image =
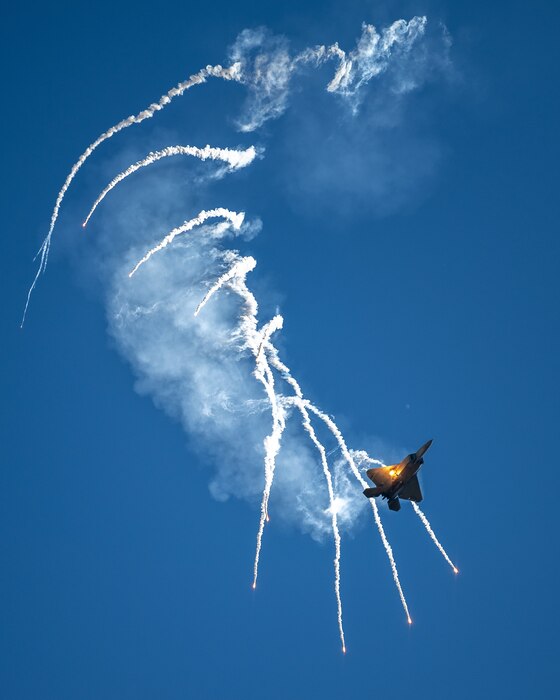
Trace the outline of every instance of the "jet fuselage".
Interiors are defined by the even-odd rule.
[[[376,484],[376,488],[369,488],[364,490],[364,495],[369,498],[376,497],[380,495],[389,502],[389,508],[396,511],[400,509],[399,496],[408,500],[421,501],[422,497],[416,474],[424,462],[423,456],[432,444],[432,440],[428,440],[418,451],[407,456],[398,464],[388,467],[370,469],[367,473],[368,477]]]
[[[393,485],[382,495],[387,498],[390,499],[398,496],[400,492],[407,482],[417,473],[424,461],[423,458],[416,458],[416,454],[411,454],[405,458],[401,464],[395,469]]]

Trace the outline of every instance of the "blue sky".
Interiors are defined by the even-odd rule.
[[[200,6],[63,3],[30,11],[8,6],[2,23],[4,164],[2,287],[3,449],[0,491],[1,590],[0,685],[3,698],[243,698],[388,697],[414,692],[416,698],[539,697],[554,693],[558,586],[555,448],[558,416],[557,221],[558,100],[555,94],[557,10],[518,3],[291,3]],[[130,211],[138,224],[181,222],[195,205],[240,207],[264,223],[260,235],[239,245],[259,261],[251,280],[266,320],[278,306],[286,322],[277,344],[307,394],[340,424],[350,446],[403,454],[434,437],[423,474],[424,510],[462,573],[454,577],[410,509],[382,514],[415,624],[408,628],[372,518],[364,518],[343,539],[342,588],[348,654],[340,654],[332,579],[332,541],[309,538],[279,491],[272,501],[257,591],[250,589],[259,498],[215,500],[207,487],[215,474],[245,461],[237,445],[208,457],[207,444],[135,390],[135,373],[107,330],[108,258],[123,242]],[[443,22],[452,36],[451,63],[401,100],[392,99],[387,81],[370,82],[360,113],[353,118],[324,88],[334,69],[328,65],[296,82],[285,114],[252,135],[234,129],[245,95],[244,87],[213,82],[177,99],[165,112],[104,144],[77,177],[64,203],[47,274],[39,283],[24,331],[18,327],[36,251],[46,232],[57,191],[79,154],[102,130],[140,109],[202,66],[224,61],[239,31],[263,25],[289,39],[294,51],[321,43],[353,48],[363,20],[381,26],[423,13],[434,30]],[[161,164],[115,191],[85,235],[80,226],[85,210],[110,177],[148,150],[173,143],[266,147],[264,158],[247,170],[192,189],[193,176],[205,171],[184,161]],[[318,469],[316,489],[322,499],[325,489]]]

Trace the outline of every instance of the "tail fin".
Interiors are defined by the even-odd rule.
[[[380,487],[376,487],[374,488],[366,488],[363,492],[364,496],[366,496],[366,498],[371,498],[379,496],[382,492],[382,488]]]

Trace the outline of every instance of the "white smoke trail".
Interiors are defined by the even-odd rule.
[[[362,463],[364,462],[368,464],[374,464],[382,467],[386,466],[384,462],[380,460],[372,458],[368,455],[366,451],[362,450],[352,450],[352,454]]]
[[[154,163],[163,158],[179,155],[193,156],[202,160],[219,160],[227,163],[232,170],[245,167],[253,161],[257,154],[256,149],[252,146],[243,151],[226,148],[215,148],[208,145],[203,148],[188,146],[171,146],[155,152],[150,152],[147,157],[130,166],[114,178],[101,193],[96,200],[82,225],[86,226],[97,207],[105,197],[116,185],[135,172]]]
[[[150,249],[131,271],[128,275],[130,279],[146,261],[147,262],[154,254],[160,251],[172,243],[175,237],[192,229],[202,224],[210,218],[224,218],[230,222],[234,229],[239,230],[243,222],[245,216],[244,212],[237,213],[224,208],[217,208],[209,210],[203,210],[194,218],[186,221],[180,226],[175,228],[164,237],[157,245]]]
[[[290,55],[288,44],[283,38],[271,36],[263,28],[242,31],[230,52],[231,59],[239,65],[239,81],[249,88],[250,94],[243,119],[237,123],[241,131],[249,132],[255,130],[268,120],[279,117],[287,107],[291,80],[301,66],[310,65],[317,67],[333,59],[339,62],[333,77],[326,87],[328,92],[340,95],[348,101],[355,113],[361,100],[362,88],[373,78],[388,70],[392,59],[396,61],[399,53],[404,54],[410,50],[419,37],[424,35],[427,22],[427,17],[415,16],[408,22],[400,19],[384,29],[379,33],[373,25],[364,23],[355,49],[347,53],[336,43],[329,46],[322,45],[306,49],[295,56]],[[409,79],[398,87],[401,92],[406,92],[417,86]]]
[[[254,566],[253,588],[256,588],[263,533],[265,524],[268,519],[268,503],[274,478],[276,458],[280,448],[281,440],[285,427],[285,412],[276,395],[274,388],[274,378],[265,356],[258,351],[263,337],[269,337],[272,332],[282,327],[282,317],[277,316],[258,334],[256,329],[258,305],[254,296],[247,287],[245,280],[247,274],[254,269],[256,262],[252,257],[236,259],[233,266],[216,281],[195,310],[196,317],[209,299],[220,287],[229,282],[232,289],[241,297],[245,304],[245,310],[239,322],[239,334],[242,338],[246,347],[250,349],[257,360],[254,375],[263,385],[271,407],[273,420],[272,432],[264,438],[265,462],[265,483],[263,492]],[[235,259],[237,254],[229,254]]]
[[[284,408],[279,402],[274,389],[274,377],[262,353],[258,360],[254,375],[263,385],[267,394],[271,407],[273,419],[273,425],[272,432],[264,438],[265,460],[265,482],[262,495],[260,516],[255,555],[253,577],[253,590],[257,583],[260,555],[265,524],[269,520],[268,513],[268,505],[275,474],[276,458],[280,450],[282,436],[286,425]]]
[[[292,387],[296,393],[296,397],[282,397],[282,401],[288,405],[296,405],[302,414],[302,425],[319,452],[324,474],[326,479],[329,498],[329,511],[331,515],[331,523],[335,545],[334,567],[335,571],[335,592],[337,603],[337,617],[343,653],[346,652],[345,638],[343,625],[342,602],[340,591],[340,574],[341,540],[338,527],[333,484],[325,449],[318,439],[309,418],[302,392],[298,383],[293,377],[289,369],[279,358],[276,347],[270,341],[270,337],[274,331],[280,329],[283,323],[282,317],[277,315],[263,327],[261,338],[256,357],[257,363],[265,347],[269,351],[271,365],[281,372],[282,376]],[[265,511],[261,506],[261,520],[259,530],[255,563],[253,588],[256,588],[260,550],[264,525]]]
[[[420,519],[424,525],[428,533],[432,540],[456,575],[459,571],[451,560],[436,536],[428,520],[425,515],[419,507],[414,501],[411,501],[413,508]]]
[[[343,624],[342,602],[340,590],[340,570],[341,548],[341,539],[337,519],[337,511],[335,505],[335,499],[331,473],[329,468],[325,449],[318,439],[311,422],[303,400],[298,397],[294,400],[300,410],[302,417],[303,426],[307,433],[319,452],[324,475],[326,479],[330,506],[329,510],[331,517],[331,524],[335,546],[334,570],[335,574],[334,585],[337,604],[337,615],[339,630],[343,653],[346,653],[346,648]]]
[[[271,365],[280,372],[287,383],[291,385],[297,397],[283,398],[286,403],[296,405],[302,414],[302,424],[319,452],[324,474],[326,479],[329,498],[329,508],[331,516],[331,524],[335,546],[334,568],[335,572],[335,592],[337,603],[337,616],[343,653],[346,652],[345,638],[343,626],[342,601],[340,590],[340,575],[341,541],[338,523],[332,479],[325,449],[318,439],[310,421],[303,393],[299,384],[292,375],[290,370],[279,358],[277,348],[271,343],[267,343]]]
[[[297,398],[285,398],[285,402],[295,404],[302,410],[309,409],[325,423],[335,437],[342,452],[353,473],[364,489],[368,485],[361,476],[347,447],[344,439],[340,431],[332,419],[317,408],[310,402],[304,398],[301,388],[285,364],[280,361],[275,347],[270,344],[271,356],[271,364],[281,372],[288,383],[293,387]],[[409,624],[412,622],[404,593],[400,581],[393,553],[385,533],[378,511],[376,502],[371,498],[370,502],[378,529],[390,563],[394,580]],[[335,560],[335,584],[339,614],[339,623],[343,640],[342,623],[342,609],[340,597],[340,539],[335,519],[333,523],[333,530],[335,534],[336,555]],[[308,430],[311,438],[320,451],[325,474],[329,488],[329,496],[331,500],[331,512],[334,513],[334,494],[332,488],[332,483],[323,445],[319,448],[313,436]],[[368,460],[382,464],[376,460],[372,459],[364,453]],[[304,427],[306,427],[306,418],[302,411]],[[343,648],[345,652],[345,645],[343,641]]]
[[[368,486],[356,466],[352,456],[347,447],[344,439],[340,431],[332,419],[318,409],[309,401],[305,401],[306,406],[322,420],[332,432],[339,444],[342,452],[354,475],[364,489]],[[412,623],[408,607],[400,581],[397,568],[392,549],[386,536],[379,514],[377,504],[374,499],[369,499],[377,526],[384,546],[390,563],[394,580],[404,609],[407,616],[408,624]]]
[[[398,20],[378,34],[373,25],[363,24],[362,29],[362,35],[358,41],[356,49],[349,53],[347,57],[340,56],[340,65],[334,77],[327,87],[328,92],[339,92],[347,97],[355,95],[364,84],[387,69],[393,48],[398,45],[408,51],[417,37],[424,34],[427,21],[427,17],[415,17],[408,22],[402,20]]]
[[[62,202],[74,178],[91,154],[105,141],[129,126],[141,123],[166,107],[174,97],[179,96],[192,87],[204,83],[210,76],[243,83],[253,92],[252,112],[249,123],[240,125],[241,131],[252,131],[268,119],[277,117],[286,109],[290,80],[298,64],[313,63],[317,65],[333,58],[338,59],[339,65],[333,78],[327,86],[329,92],[338,93],[351,101],[356,111],[362,86],[387,69],[393,51],[397,48],[404,53],[410,50],[416,39],[424,34],[427,21],[427,17],[414,17],[408,22],[399,19],[379,34],[373,25],[363,24],[362,33],[355,49],[348,54],[336,44],[327,47],[321,46],[306,50],[292,58],[281,41],[269,53],[258,53],[254,66],[249,66],[246,53],[264,43],[265,34],[262,30],[242,32],[232,48],[233,64],[228,68],[209,65],[168,91],[146,109],[121,121],[100,135],[82,154],[73,166],[57,196],[48,232],[39,250],[40,260],[37,272],[29,289],[21,322],[23,328],[31,297],[39,277],[46,270],[52,236]],[[402,92],[412,89],[417,83],[409,80],[400,87]]]
[[[238,333],[243,340],[245,347],[251,350],[256,360],[254,375],[262,384],[264,388],[271,407],[273,422],[272,432],[264,438],[265,461],[265,482],[261,504],[261,508],[255,556],[252,588],[256,589],[264,528],[268,518],[268,503],[275,473],[276,460],[285,426],[285,411],[275,392],[273,375],[265,355],[258,352],[263,337],[268,336],[275,330],[281,328],[283,321],[281,317],[277,316],[263,328],[261,332],[257,333],[257,319],[258,305],[256,299],[246,284],[246,275],[254,265],[243,274],[234,275],[230,286],[241,297],[245,304],[245,310],[240,320]]]
[[[23,327],[32,294],[41,273],[46,269],[52,236],[62,202],[69,187],[74,178],[85,162],[98,146],[117,133],[134,124],[138,124],[149,118],[169,104],[174,97],[182,95],[185,91],[198,84],[204,83],[208,77],[217,77],[227,80],[238,80],[240,64],[235,63],[227,69],[219,65],[209,66],[190,76],[187,80],[180,83],[165,94],[158,101],[136,115],[130,116],[112,127],[99,136],[82,154],[73,166],[57,196],[50,223],[49,230],[39,250],[40,258],[40,263],[36,274],[28,293],[21,323],[21,327]]]
[[[423,16],[415,16],[408,23],[404,20],[397,20],[379,34],[374,25],[362,23],[362,36],[358,39],[356,48],[348,54],[335,43],[327,47],[323,45],[311,49],[307,49],[294,58],[294,63],[313,63],[318,66],[331,59],[338,59],[339,65],[334,76],[327,86],[327,92],[339,93],[347,97],[355,95],[362,86],[388,68],[392,52],[397,47],[408,52],[417,38],[425,33],[427,18]]]
[[[390,562],[394,580],[396,584],[401,600],[404,609],[407,616],[407,620],[409,624],[412,624],[412,620],[409,611],[407,603],[400,583],[397,569],[391,546],[388,541],[381,521],[378,508],[375,499],[369,499],[374,515],[375,520],[382,540],[388,557]]]
[[[268,323],[263,326],[261,333],[261,339],[256,356],[256,362],[259,362],[264,347],[268,342],[272,334],[283,327],[283,317],[277,313]]]
[[[247,273],[255,268],[256,264],[256,260],[251,256],[240,258],[235,254],[230,254],[229,258],[237,259],[231,268],[218,278],[208,291],[195,310],[194,316],[197,316],[209,300],[223,285],[232,280],[237,276],[244,277]]]
[[[277,455],[280,448],[280,441],[285,428],[285,417],[284,410],[274,390],[274,376],[262,352],[263,345],[268,342],[271,335],[283,327],[283,317],[277,313],[268,323],[264,325],[260,333],[261,339],[255,357],[255,368],[254,375],[264,386],[270,402],[273,416],[273,433],[265,439],[265,486],[263,492],[261,507],[261,520],[259,528],[258,542],[262,541],[262,533],[264,529],[264,523],[269,521],[268,506],[274,475]],[[254,588],[256,584],[257,569],[255,569]]]

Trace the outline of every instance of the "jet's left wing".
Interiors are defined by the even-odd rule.
[[[417,475],[414,475],[405,485],[398,494],[399,498],[416,502],[419,502],[423,500],[422,494]]]
[[[387,490],[393,484],[393,476],[394,470],[397,465],[368,469],[366,473],[369,479],[377,486]]]

